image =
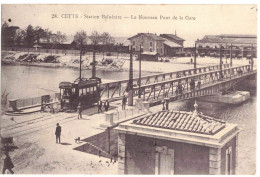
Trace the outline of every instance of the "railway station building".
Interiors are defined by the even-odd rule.
[[[120,124],[116,129],[118,132],[118,170],[119,174],[177,174],[177,175],[184,174],[203,174],[208,175],[219,174],[236,174],[237,158],[238,135],[240,130],[236,124],[230,124],[224,121],[198,113],[197,110],[197,104],[195,104],[195,112],[169,111],[161,111],[140,117]]]
[[[203,57],[203,56],[218,57],[220,56],[220,45],[221,47],[221,52],[223,57],[230,58],[230,55],[232,55],[232,58],[256,58],[257,56],[257,36],[255,35],[245,35],[224,34],[220,35],[206,35],[201,39],[196,41],[197,45],[197,48],[199,55]]]

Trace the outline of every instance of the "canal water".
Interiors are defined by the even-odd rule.
[[[2,91],[6,91],[9,95],[8,94],[8,99],[16,98],[24,98],[35,97],[40,96],[46,94],[51,94],[59,91],[59,83],[63,81],[67,81],[72,82],[79,77],[79,71],[75,69],[65,68],[50,68],[30,66],[16,66],[6,65],[2,67],[2,74],[1,79],[2,79],[1,83]],[[129,78],[128,72],[124,71],[117,71],[119,72],[111,71],[99,71],[99,69],[96,73],[97,77],[102,78],[102,82],[107,82],[117,80],[121,80]],[[88,78],[92,76],[91,70],[82,70],[82,76]],[[138,77],[138,72],[134,72],[134,77]],[[146,73],[142,73],[142,75],[148,75],[147,71]]]
[[[214,103],[198,102],[199,108],[198,107],[199,112],[203,112],[204,114],[225,120],[230,123],[238,124],[242,131],[239,135],[238,154],[238,163],[237,174],[254,174],[256,169],[256,90],[250,90],[251,97],[250,100],[241,104],[232,106],[228,105]],[[13,98],[22,98],[38,96],[53,93],[58,91],[58,85],[60,81],[73,81],[77,78],[79,74],[78,70],[66,68],[61,68],[57,69],[53,68],[46,68],[30,66],[2,66],[2,84],[1,82],[2,92],[5,90],[9,93],[8,99]],[[102,78],[104,81],[128,79],[128,72],[102,71],[97,71],[97,76]],[[194,101],[182,101],[178,102],[174,102],[170,104],[170,109],[188,111],[193,111],[193,107]],[[91,77],[91,70],[87,70],[82,72],[85,77]],[[134,72],[134,76],[138,77],[138,72]],[[146,75],[150,73],[142,73]],[[175,67],[179,70],[181,68]]]

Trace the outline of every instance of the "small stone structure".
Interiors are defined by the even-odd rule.
[[[240,130],[237,125],[227,123],[221,120],[206,116],[197,112],[198,105],[195,103],[195,112],[169,111],[161,111],[143,116],[120,124],[114,129],[118,131],[118,173],[121,174],[205,174],[235,174],[237,163],[237,148],[238,134]]]

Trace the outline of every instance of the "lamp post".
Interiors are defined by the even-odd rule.
[[[139,87],[138,94],[138,98],[141,98],[141,59],[142,49],[140,44],[140,48],[139,59]]]

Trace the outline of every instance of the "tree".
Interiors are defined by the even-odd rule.
[[[15,43],[19,46],[24,42],[24,34],[23,36],[24,32],[22,29],[18,29],[15,34],[14,39],[15,39]]]
[[[103,46],[103,60],[104,58],[104,53],[105,51],[109,46],[110,45],[112,44],[113,45],[115,41],[113,37],[111,37],[109,33],[105,32],[104,33],[100,35],[100,40]]]
[[[47,28],[48,29],[44,29],[45,37],[44,35],[44,40],[48,43],[52,42],[51,41],[51,36],[53,35],[51,31]]]
[[[110,33],[105,32],[101,35],[101,41],[103,45],[105,45],[114,44],[115,42],[114,38],[109,34]]]
[[[98,44],[100,41],[101,43],[101,37],[99,33],[97,31],[93,31],[91,35],[90,34],[89,38],[91,42],[94,46]]]
[[[45,38],[47,34],[46,33],[44,30],[44,28],[43,30],[40,26],[36,26],[35,31],[35,39],[38,45],[40,43],[40,39],[41,39]]]
[[[29,49],[31,46],[32,48],[36,40],[35,33],[35,31],[32,25],[30,25],[23,31],[24,41],[28,48],[28,52],[29,54]]]
[[[54,44],[63,44],[67,39],[66,40],[66,35],[62,33],[59,31],[58,30],[56,34],[52,34],[50,38],[51,39],[51,43]]]
[[[83,46],[83,45],[87,44],[87,35],[85,31],[78,31],[74,36],[74,41],[76,44],[78,48],[82,48]]]

